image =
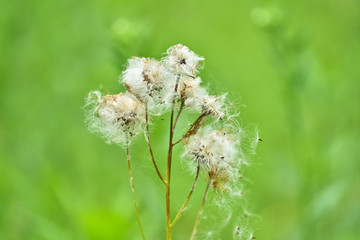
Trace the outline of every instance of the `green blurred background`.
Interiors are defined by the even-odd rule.
[[[247,106],[239,108],[244,125],[254,123],[258,125],[262,139],[246,173],[247,201],[251,211],[260,216],[254,226],[256,239],[332,239],[351,240],[360,239],[360,138],[360,4],[359,0],[251,1],[208,0],[192,1],[58,0],[0,0],[0,240],[129,239],[140,239],[133,206],[124,151],[117,146],[105,144],[103,140],[88,132],[84,124],[84,114],[81,108],[89,91],[99,89],[113,93],[123,90],[117,80],[129,57],[134,55],[160,58],[169,46],[182,43],[206,58],[205,67],[201,73],[204,83],[215,93],[228,91],[231,99]],[[164,239],[164,191],[154,172],[141,136],[132,148],[136,185],[144,227],[149,239]],[[176,158],[173,170],[172,202],[174,210],[180,206],[193,180]],[[202,178],[192,202],[191,212],[183,217],[174,229],[174,239],[188,239],[205,182]],[[155,151],[163,171],[167,133],[153,127],[152,131]],[[206,230],[200,232],[199,239],[232,239],[233,221],[219,233],[206,237]],[[177,150],[174,155],[179,156],[182,150]]]

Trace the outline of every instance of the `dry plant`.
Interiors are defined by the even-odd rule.
[[[127,69],[121,74],[120,83],[126,86],[127,92],[113,95],[103,95],[98,91],[90,92],[86,101],[86,122],[89,130],[103,137],[107,143],[114,143],[123,146],[126,150],[130,180],[137,218],[143,240],[146,237],[141,223],[134,185],[129,146],[134,138],[140,133],[144,132],[154,169],[165,188],[166,216],[166,240],[171,239],[172,228],[183,214],[195,188],[200,175],[204,175],[207,182],[201,205],[196,218],[190,239],[195,239],[200,221],[208,195],[211,190],[218,197],[214,198],[220,205],[225,202],[225,196],[234,197],[241,195],[242,191],[239,182],[241,178],[241,166],[247,163],[244,159],[243,132],[235,119],[238,114],[230,114],[229,108],[230,104],[226,104],[226,94],[218,96],[210,95],[205,87],[200,86],[201,79],[197,74],[204,58],[197,55],[186,46],[179,44],[168,49],[164,58],[160,61],[148,58],[134,57],[128,60]],[[184,202],[175,216],[171,220],[170,211],[170,194],[173,153],[174,146],[184,144],[184,152],[181,159],[195,176],[194,181]],[[166,169],[166,175],[162,174],[156,162],[150,139],[149,125],[152,116],[158,116],[170,112],[169,140]],[[174,139],[174,133],[178,122],[184,110],[198,113],[198,117],[181,136],[178,140]],[[245,145],[249,148],[253,147],[259,141],[257,137],[252,143]],[[241,239],[239,229],[236,225],[236,236]],[[253,238],[251,232],[245,238]]]

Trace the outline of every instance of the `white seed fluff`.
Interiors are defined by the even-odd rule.
[[[198,112],[201,112],[201,104],[203,97],[208,95],[206,89],[200,86],[201,80],[200,76],[196,78],[194,79],[189,78],[183,81],[182,97],[184,98],[184,102],[186,107],[191,110]]]
[[[201,103],[202,110],[204,114],[210,115],[216,118],[217,119],[221,119],[225,116],[224,100],[226,96],[226,94],[224,94],[220,96],[211,96],[207,95],[202,98]]]
[[[215,180],[221,185],[224,190],[229,187],[231,182],[235,181],[237,177],[240,164],[241,163],[238,157],[238,150],[239,141],[237,136],[229,131],[229,129],[215,130],[209,127],[205,127],[196,134],[190,138],[188,142],[186,142],[184,156],[190,158],[190,166],[192,170],[196,169],[198,164],[204,170]]]
[[[86,106],[92,109],[87,111],[87,116],[86,120],[89,130],[98,134],[105,139],[107,143],[125,144],[127,139],[136,135],[141,130],[141,126],[145,119],[144,105],[140,101],[128,94],[124,94],[120,93],[115,95],[106,95],[102,97],[100,92],[94,91],[89,93]]]
[[[182,44],[178,44],[167,49],[166,54],[160,61],[151,58],[139,57],[133,57],[128,60],[126,68],[120,76],[119,82],[127,88],[124,93],[103,95],[98,91],[90,92],[85,104],[86,124],[90,131],[105,139],[106,143],[114,143],[128,148],[134,137],[143,131],[155,169],[166,186],[171,176],[167,174],[165,181],[158,169],[150,140],[150,127],[156,119],[155,115],[167,114],[160,120],[170,117],[170,139],[167,164],[169,168],[171,162],[173,149],[179,143],[184,143],[184,150],[182,160],[196,176],[191,192],[182,208],[183,212],[199,178],[199,173],[203,174],[208,182],[207,189],[198,216],[202,215],[202,208],[208,193],[212,194],[216,198],[211,198],[217,205],[222,207],[221,214],[224,218],[222,222],[214,218],[217,230],[222,229],[232,218],[230,209],[233,203],[239,204],[238,199],[243,198],[243,181],[241,181],[241,168],[248,163],[245,160],[249,153],[254,155],[253,151],[249,152],[248,148],[253,149],[261,139],[257,134],[253,140],[248,143],[246,133],[242,131],[241,124],[236,120],[237,112],[232,113],[233,105],[226,100],[227,94],[213,95],[207,88],[202,86],[202,79],[197,75],[201,67],[200,63],[205,59],[199,56]],[[246,225],[236,225],[234,231],[234,239],[252,239],[253,235]],[[185,117],[194,119],[184,131],[178,132],[179,125],[187,111],[193,113]],[[211,228],[201,236],[205,239],[217,239],[218,235]],[[213,219],[203,216],[201,221],[208,223]],[[249,219],[244,211],[245,219]],[[166,131],[160,128],[160,132]],[[171,115],[166,113],[171,111]]]
[[[134,57],[128,60],[128,65],[126,69],[123,73],[120,80],[127,87],[127,91],[133,94],[138,99],[142,102],[147,105],[149,111],[158,111],[163,107],[161,106],[165,103],[164,98],[164,93],[170,90],[165,87],[169,85],[164,82],[169,81],[173,78],[166,70],[159,61],[153,59],[147,58],[142,58]]]
[[[191,110],[211,116],[215,117],[217,119],[222,119],[225,114],[224,101],[226,95],[216,96],[211,96],[207,93],[206,89],[200,86],[201,81],[200,77],[193,79],[189,78],[183,81],[183,85],[182,96],[184,100],[186,107]]]
[[[183,74],[195,77],[195,75],[198,71],[199,67],[200,67],[199,62],[200,61],[204,60],[204,58],[197,55],[187,47],[180,44],[179,44],[169,48],[167,51],[167,55],[164,59],[165,64],[170,70],[176,74]]]

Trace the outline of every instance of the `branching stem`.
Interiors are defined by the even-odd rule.
[[[157,174],[163,183],[166,184],[166,182],[162,176],[157,166],[154,155],[152,150],[150,138],[149,125],[148,113],[148,109],[146,105],[145,113],[146,123],[146,139],[149,151],[151,158],[152,161],[155,169],[157,173]]]
[[[200,127],[205,123],[206,119],[205,117],[208,116],[204,113],[202,113],[194,122],[194,123],[190,125],[190,127],[186,133],[177,141],[174,144],[173,142],[173,146],[174,146],[179,143],[183,140],[188,138],[193,135],[196,134]]]
[[[189,201],[192,195],[197,183],[199,175],[200,169],[200,165],[198,164],[195,178],[194,182],[190,191],[185,201],[171,224],[172,227],[181,216],[184,210],[184,209]]]
[[[203,211],[203,208],[205,204],[209,190],[210,187],[212,183],[212,181],[211,176],[208,181],[202,202],[202,203],[198,212],[197,216],[192,233],[190,240],[193,240],[196,234],[197,228],[200,221],[201,216]]]
[[[169,145],[167,161],[166,180],[166,232],[166,239],[169,240],[171,239],[171,232],[170,211],[170,181],[171,171],[172,155],[173,145],[174,125],[174,111],[176,99],[176,95],[179,83],[180,77],[178,74],[174,90],[174,94],[172,104],[171,116],[170,121],[170,130]]]
[[[181,114],[185,104],[184,100],[182,98],[181,102],[180,107],[175,120],[174,124],[173,129],[175,129],[179,118],[180,117],[180,113]]]

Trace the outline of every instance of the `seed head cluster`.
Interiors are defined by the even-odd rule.
[[[179,44],[168,49],[164,58],[159,61],[149,58],[134,57],[128,60],[127,66],[120,77],[120,83],[126,87],[126,92],[113,95],[107,94],[103,95],[98,91],[90,92],[86,104],[91,107],[87,115],[87,123],[90,130],[106,139],[108,143],[124,144],[144,129],[145,115],[159,115],[169,111],[172,103],[177,102],[182,102],[184,108],[200,114],[199,118],[193,123],[184,137],[186,139],[184,157],[188,157],[193,171],[199,165],[202,170],[208,172],[224,188],[237,177],[237,173],[240,162],[237,157],[239,142],[239,136],[234,133],[229,126],[217,128],[213,123],[201,129],[209,117],[216,121],[223,119],[227,112],[225,105],[226,94],[218,96],[210,95],[206,89],[200,85],[202,81],[197,74],[200,69],[200,62],[205,59],[197,55],[186,46]]]
[[[104,96],[98,91],[93,91],[89,93],[86,106],[90,106],[87,112],[87,123],[89,130],[105,138],[108,143],[124,144],[126,140],[136,136],[143,128],[145,120],[145,112],[149,115],[160,115],[170,110],[171,104],[175,101],[182,101],[185,109],[203,114],[202,121],[206,117],[210,116],[220,120],[224,115],[225,111],[224,104],[224,96],[215,96],[209,95],[204,87],[200,86],[201,78],[196,76],[200,68],[200,63],[204,58],[198,56],[187,47],[179,44],[168,49],[164,58],[159,61],[151,58],[137,57],[129,59],[125,71],[121,74],[119,83],[125,85],[127,92],[113,95],[105,94]]]
[[[130,164],[129,145],[139,133],[144,132],[153,164],[159,177],[166,187],[167,240],[171,231],[170,218],[170,169],[172,158],[172,148],[179,143],[184,143],[184,150],[182,158],[191,171],[196,174],[195,181],[186,201],[175,218],[173,224],[177,220],[189,200],[196,185],[200,173],[205,173],[208,183],[202,204],[204,204],[210,187],[215,190],[216,196],[234,195],[227,192],[238,193],[237,183],[240,178],[240,168],[243,161],[242,141],[237,121],[229,113],[226,101],[226,94],[218,95],[210,94],[206,88],[201,86],[202,80],[198,74],[201,68],[204,58],[197,55],[186,46],[179,44],[169,48],[163,58],[159,60],[142,57],[134,57],[128,60],[126,68],[120,76],[119,81],[126,89],[124,93],[110,94],[92,90],[88,95],[85,106],[86,114],[86,124],[90,131],[104,138],[106,142],[126,146],[128,159],[131,184],[135,202],[136,200]],[[170,137],[168,155],[166,181],[157,166],[150,142],[149,125],[154,116],[161,115],[171,111],[170,130]],[[183,109],[198,115],[194,121],[178,140],[174,139],[176,124]],[[195,236],[196,228],[202,212],[202,206],[196,221],[191,239]],[[141,229],[140,219],[138,215],[139,224]]]

